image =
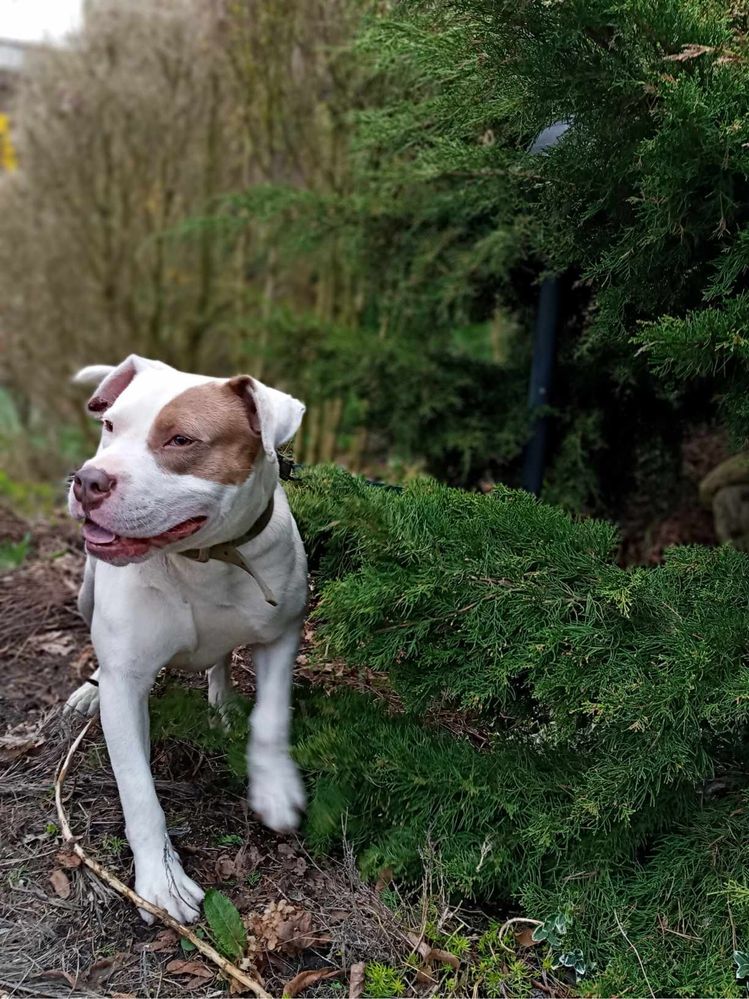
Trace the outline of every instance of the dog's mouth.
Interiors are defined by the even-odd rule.
[[[133,538],[118,535],[88,518],[84,522],[82,531],[87,552],[101,559],[109,561],[130,561],[141,558],[155,548],[160,548],[196,533],[208,519],[204,516],[190,518],[175,525],[166,531],[154,536]]]

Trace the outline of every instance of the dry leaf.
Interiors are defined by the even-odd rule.
[[[243,844],[237,851],[233,859],[234,874],[237,878],[241,879],[257,867],[261,859],[259,852],[256,847]]]
[[[214,972],[201,962],[194,960],[188,960],[176,959],[169,962],[166,966],[166,971],[175,975],[189,975],[199,979],[212,979],[214,976]]]
[[[334,969],[330,970],[312,970],[302,971],[284,985],[283,994],[284,999],[292,999],[297,996],[308,987],[320,981],[332,978],[342,973],[339,969]]]
[[[683,47],[679,53],[671,54],[664,57],[666,61],[681,62],[697,58],[707,53],[714,51],[714,47],[710,46],[693,43]]]
[[[178,939],[178,935],[174,930],[168,929],[163,929],[154,939],[149,941],[136,943],[133,950],[138,953],[147,952],[158,952],[172,949],[176,946]]]
[[[449,952],[436,948],[431,947],[423,938],[413,933],[407,933],[407,939],[414,949],[426,963],[435,962],[446,964],[457,970],[460,965],[459,959],[454,955]]]
[[[13,728],[9,728],[4,735],[0,736],[0,761],[8,761],[15,759],[36,749],[44,743],[45,739],[39,732],[37,723],[23,722]]]
[[[262,915],[252,917],[249,923],[249,929],[256,938],[259,944],[269,951],[283,951],[289,954],[294,954],[308,948],[331,942],[329,937],[314,932],[311,913],[296,907],[284,900],[269,903]]]
[[[71,891],[71,887],[69,879],[63,870],[58,868],[53,871],[49,878],[55,892],[60,898],[65,899],[69,898]]]
[[[91,667],[94,661],[94,653],[92,644],[87,644],[81,651],[71,665],[71,671],[74,677],[82,682],[90,676],[92,672]]]
[[[416,982],[421,985],[433,986],[433,985],[437,984],[437,980],[433,975],[428,965],[424,964],[416,970]]]
[[[292,872],[301,877],[306,873],[308,865],[302,856],[297,858],[292,866]]]
[[[43,634],[35,636],[29,640],[29,646],[36,651],[55,657],[65,657],[72,653],[76,647],[76,642],[75,637],[68,632],[57,630],[47,632]]]
[[[79,868],[82,862],[80,857],[76,854],[65,849],[59,850],[55,856],[56,863],[62,868],[73,869]]]
[[[458,970],[460,966],[460,962],[459,958],[451,953],[441,949],[435,948],[431,948],[429,955],[429,960],[438,962],[442,964],[447,964],[455,970]]]
[[[216,861],[214,866],[217,878],[220,880],[227,880],[236,877],[237,873],[235,861],[228,854],[222,854]]]
[[[530,926],[515,934],[516,943],[521,947],[525,947],[526,948],[538,946],[541,942],[540,940],[536,940],[533,936],[535,928]]]
[[[94,988],[107,979],[123,965],[128,956],[123,952],[119,952],[111,957],[97,959],[90,967],[86,973],[85,979],[88,986]]]
[[[191,978],[181,983],[181,989],[184,991],[196,991],[205,988],[206,984],[206,977],[199,975]]]
[[[408,941],[414,950],[421,956],[423,960],[427,961],[429,953],[431,949],[429,945],[421,936],[411,932],[406,934]]]
[[[359,962],[352,965],[350,969],[349,990],[349,999],[360,999],[363,995],[365,984],[365,978],[366,962]]]

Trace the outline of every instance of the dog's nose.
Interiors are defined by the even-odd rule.
[[[83,468],[75,474],[73,484],[74,497],[80,502],[85,511],[97,508],[114,489],[116,482],[116,478],[111,476],[102,469],[94,467]]]

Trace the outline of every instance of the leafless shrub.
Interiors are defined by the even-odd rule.
[[[67,47],[36,52],[21,85],[13,115],[20,170],[0,180],[0,385],[11,390],[26,433],[50,418],[66,421],[80,419],[80,399],[65,388],[70,374],[79,364],[116,361],[133,350],[188,368],[219,374],[244,367],[271,378],[278,373],[262,371],[267,352],[267,319],[276,304],[300,305],[330,320],[344,298],[350,303],[354,291],[341,295],[341,261],[315,260],[315,272],[278,261],[271,227],[252,219],[229,229],[200,221],[214,214],[222,195],[270,181],[331,191],[345,184],[344,117],[335,106],[348,82],[336,75],[336,55],[349,30],[356,3],[339,0],[95,0],[89,7],[84,29]],[[286,372],[287,388],[309,392],[306,386]]]

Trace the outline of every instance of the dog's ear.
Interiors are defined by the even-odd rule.
[[[77,385],[98,385],[110,374],[116,369],[111,365],[90,365],[81,369],[72,377],[71,382]]]
[[[151,360],[132,354],[117,366],[101,365],[94,365],[82,368],[72,379],[74,384],[93,384],[97,386],[87,405],[89,412],[96,414],[105,412],[128,386],[140,371],[153,367],[167,367],[160,362]]]
[[[301,423],[305,410],[304,404],[286,393],[267,386],[246,374],[229,379],[227,385],[240,396],[245,405],[251,430],[260,438],[263,449],[267,457],[274,459],[277,448],[295,435]]]

